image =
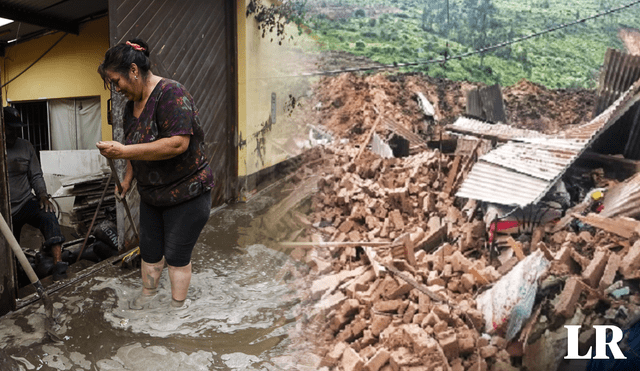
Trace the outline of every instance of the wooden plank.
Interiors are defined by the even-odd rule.
[[[609,218],[601,216],[597,214],[590,213],[586,217],[578,214],[573,214],[574,217],[589,225],[618,235],[625,238],[631,238],[634,233],[640,233],[640,221],[625,217]]]
[[[361,147],[358,152],[357,154],[351,162],[355,162],[360,156],[370,141],[372,136],[383,117],[383,115],[378,112],[377,108],[373,107],[378,115],[371,129],[368,133],[365,140],[362,142]]]
[[[403,247],[404,249],[407,262],[413,267],[415,268],[417,265],[415,257],[414,244],[411,240],[410,235],[411,234],[407,233],[403,235]]]
[[[438,229],[431,233],[419,242],[416,244],[415,248],[425,250],[426,252],[430,252],[441,244],[446,238],[448,232],[448,228],[446,224],[444,224]]]
[[[522,245],[521,243],[516,241],[510,236],[507,238],[507,242],[509,245],[513,250],[518,260],[521,261],[525,258],[525,256],[522,249]]]
[[[442,302],[447,302],[446,298],[445,298],[429,289],[428,287],[423,284],[419,283],[412,278],[401,272],[397,269],[391,265],[380,262],[380,264],[395,275],[411,285],[419,291],[425,294],[434,300]]]
[[[379,277],[381,271],[385,271],[384,267],[380,266],[380,265],[377,260],[377,253],[372,249],[374,248],[366,246],[368,247],[363,247],[363,248],[368,259],[371,264],[376,277]]]
[[[444,191],[447,195],[449,195],[453,189],[454,181],[456,178],[461,159],[461,155],[456,155],[453,162],[451,169],[449,171]]]

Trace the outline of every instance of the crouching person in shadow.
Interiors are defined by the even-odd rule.
[[[52,277],[54,281],[66,278],[67,263],[62,261],[62,244],[65,239],[62,233],[46,188],[41,167],[37,158],[35,150],[29,141],[19,138],[22,127],[26,126],[22,121],[18,111],[12,107],[4,107],[5,131],[7,156],[8,178],[11,208],[13,231],[15,238],[19,241],[22,228],[25,224],[29,224],[41,231],[45,239],[43,250],[44,253],[53,257]]]

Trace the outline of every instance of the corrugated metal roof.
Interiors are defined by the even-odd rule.
[[[488,87],[478,88],[472,90],[467,93],[467,114],[475,117],[495,123],[502,122],[507,122],[503,99],[500,86],[496,84]]]
[[[458,197],[474,199],[493,203],[497,203],[507,205],[524,205],[528,204],[542,192],[547,188],[548,181],[532,177],[526,174],[516,172],[501,166],[481,161],[475,164],[467,179],[463,183],[456,195]]]
[[[108,9],[107,0],[1,0],[0,5],[0,17],[16,21],[0,27],[0,44],[6,43],[15,39],[22,41],[38,36],[49,30],[56,30],[78,34],[80,24],[84,21],[106,15]]]
[[[636,217],[640,215],[640,173],[639,173],[622,183],[616,185],[606,192],[603,203],[603,211],[599,214],[605,217],[614,217],[619,216]]]
[[[495,138],[502,141],[512,140],[518,138],[523,138],[546,137],[546,135],[536,131],[516,128],[505,124],[493,124],[475,119],[466,117],[460,117],[451,125],[447,126],[447,131],[473,135],[490,138]]]
[[[569,167],[597,137],[614,123],[640,99],[640,79],[612,105],[600,115],[587,124],[569,129],[554,137],[521,138],[519,142],[509,142],[482,156],[473,168],[455,196],[502,204],[523,206],[539,202]]]
[[[597,99],[594,108],[594,114],[598,114],[603,111],[632,85],[636,81],[640,78],[640,56],[625,53],[616,49],[609,48],[606,52],[602,72],[601,70],[597,91]]]

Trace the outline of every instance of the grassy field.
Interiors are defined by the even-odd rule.
[[[562,24],[588,17],[633,1],[627,0],[449,0],[447,18],[447,0],[307,0],[305,27],[323,49],[344,51],[385,64],[425,61],[471,52],[482,47],[528,35]],[[424,64],[404,69],[411,71],[420,71],[435,77],[483,82],[488,84],[499,83],[504,86],[511,85],[524,78],[551,88],[595,87],[597,75],[607,48],[624,49],[617,32],[622,28],[640,28],[640,4],[624,10],[508,46],[494,51],[457,60],[450,60],[446,63]]]

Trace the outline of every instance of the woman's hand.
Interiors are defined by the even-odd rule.
[[[118,190],[117,186],[115,190],[115,195],[118,200],[121,200],[125,198],[127,194],[131,187],[131,182],[124,181],[122,182],[121,183],[122,189],[119,193]]]
[[[100,154],[110,159],[118,159],[123,158],[125,149],[124,145],[116,141],[100,141],[96,143],[96,147],[100,150]]]

